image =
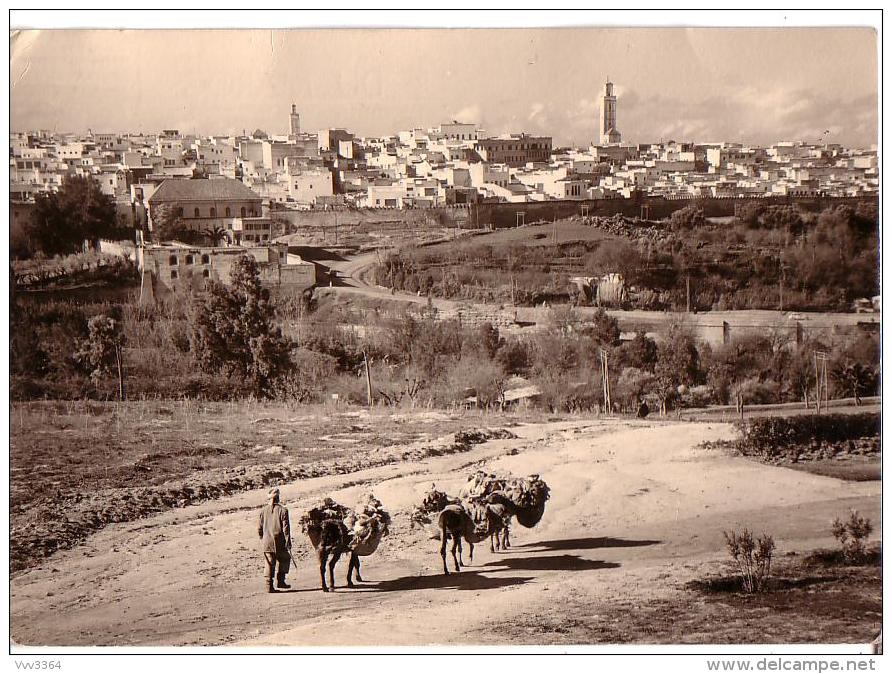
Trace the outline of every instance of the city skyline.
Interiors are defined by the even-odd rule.
[[[19,131],[41,128],[62,132],[148,133],[171,127],[200,135],[250,133],[258,127],[272,134],[288,134],[288,111],[295,102],[304,130],[344,126],[363,136],[388,136],[401,129],[433,126],[452,119],[479,124],[490,135],[523,131],[554,136],[555,144],[583,146],[598,139],[598,103],[608,76],[616,84],[618,125],[624,142],[643,143],[664,140],[766,144],[783,140],[822,141],[862,147],[877,143],[877,80],[876,35],[872,28],[568,28],[564,29],[372,29],[208,31],[20,31],[11,38],[11,127]]]

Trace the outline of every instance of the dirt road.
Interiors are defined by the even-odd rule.
[[[376,554],[363,563],[363,589],[343,589],[346,562],[338,567],[338,592],[327,595],[318,590],[318,574],[304,536],[294,538],[299,565],[289,576],[292,591],[274,595],[262,594],[262,565],[256,546],[255,516],[266,492],[253,492],[168,513],[139,522],[109,526],[78,548],[54,555],[39,567],[14,577],[11,584],[11,632],[15,643],[34,645],[401,645],[499,643],[498,622],[565,619],[571,602],[605,603],[632,596],[647,600],[725,560],[721,530],[746,526],[775,535],[779,553],[830,544],[829,520],[855,506],[879,524],[880,482],[851,483],[763,465],[697,446],[704,441],[731,437],[730,424],[609,421],[554,422],[514,428],[520,439],[491,441],[467,453],[299,482],[281,489],[294,523],[307,505],[325,494],[351,505],[370,487],[395,517],[393,531]],[[408,513],[432,484],[455,495],[475,463],[485,461],[492,471],[543,475],[553,493],[540,526],[531,530],[514,525],[512,550],[495,554],[479,545],[472,565],[459,574],[443,577],[437,542],[408,524]]]

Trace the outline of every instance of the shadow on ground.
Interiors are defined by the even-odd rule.
[[[602,548],[642,547],[661,544],[660,540],[633,540],[605,537],[592,538],[584,538],[552,540],[529,543],[514,547],[527,550],[540,548],[551,551],[576,550],[586,550]]]
[[[491,578],[480,574],[477,570],[465,569],[457,573],[451,571],[449,575],[442,574],[418,576],[407,576],[391,580],[381,581],[376,584],[366,583],[360,585],[365,591],[380,592],[431,589],[466,590],[481,590],[501,588],[525,583],[533,579],[532,577]]]
[[[501,559],[485,564],[484,567],[507,567],[507,569],[492,569],[493,571],[512,570],[528,570],[545,571],[549,570],[564,571],[576,571],[618,568],[621,564],[596,560],[590,560],[569,554],[538,557],[518,557]]]
[[[345,261],[347,258],[336,252],[323,247],[311,246],[289,245],[287,252],[299,255],[303,260],[311,262],[328,261]]]

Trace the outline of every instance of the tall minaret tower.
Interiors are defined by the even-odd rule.
[[[605,86],[605,93],[601,100],[600,106],[599,125],[599,140],[602,145],[611,144],[617,144],[621,142],[621,136],[616,127],[617,100],[613,90],[613,83],[608,79]]]
[[[289,128],[289,134],[292,138],[296,138],[300,133],[300,116],[296,109],[296,105],[292,104],[291,108]]]

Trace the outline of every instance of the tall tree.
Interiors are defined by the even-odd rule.
[[[661,414],[665,414],[669,403],[678,393],[678,388],[683,385],[689,386],[697,383],[700,375],[700,357],[694,336],[689,329],[678,325],[671,327],[665,340],[658,347],[658,357],[655,369],[656,392],[660,398],[661,408]]]
[[[88,320],[88,337],[82,341],[76,357],[89,368],[91,380],[97,385],[114,367],[117,374],[118,384],[118,397],[122,401],[125,397],[123,363],[123,351],[126,340],[120,321],[104,314],[100,314]]]
[[[34,214],[27,229],[27,233],[34,247],[47,255],[73,253],[81,250],[84,240],[95,240],[101,238],[113,238],[127,234],[126,228],[119,226],[115,206],[111,197],[102,193],[98,182],[91,177],[71,176],[65,178],[59,190],[53,193],[38,194],[35,199]]]
[[[196,300],[192,321],[192,346],[199,364],[213,371],[222,371],[229,375],[236,375],[251,383],[255,396],[268,397],[274,393],[277,382],[293,369],[290,353],[293,343],[281,334],[281,329],[274,326],[275,310],[268,291],[262,287],[257,262],[252,256],[242,255],[232,265],[230,286],[213,281],[208,283],[207,292]]]

